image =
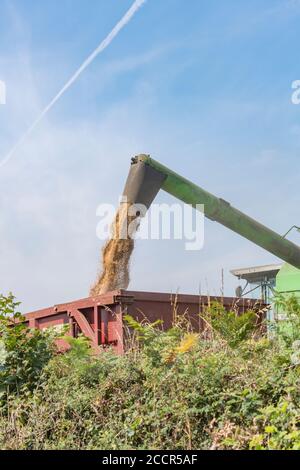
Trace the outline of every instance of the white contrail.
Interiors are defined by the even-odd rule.
[[[64,86],[45,108],[17,143],[8,153],[0,163],[0,167],[8,162],[16,151],[23,143],[26,139],[56,103],[74,83],[90,64],[95,60],[98,55],[108,47],[119,33],[129,22],[138,10],[142,7],[146,0],[135,0],[133,4],[104,40],[99,45],[90,55],[68,81]]]

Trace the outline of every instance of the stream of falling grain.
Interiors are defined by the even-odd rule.
[[[128,216],[128,204],[122,203],[116,215],[112,228],[112,233],[111,237],[107,242],[102,251],[102,256],[100,268],[100,274],[90,291],[90,296],[97,296],[112,291],[122,289],[127,289],[130,281],[130,261],[134,248],[135,243],[134,236],[138,228],[138,222],[136,216]]]

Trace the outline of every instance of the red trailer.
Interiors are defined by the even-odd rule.
[[[52,327],[58,328],[64,325],[69,325],[70,336],[76,337],[81,333],[90,338],[94,346],[104,348],[112,347],[119,354],[123,354],[125,349],[124,320],[124,315],[128,314],[138,321],[147,320],[151,323],[160,319],[162,323],[162,328],[167,329],[171,327],[175,316],[186,315],[194,329],[199,332],[204,329],[204,322],[200,315],[204,308],[214,301],[222,303],[226,309],[230,309],[234,306],[240,313],[253,307],[257,312],[261,321],[264,317],[264,304],[260,301],[245,298],[219,297],[211,297],[196,295],[140,292],[120,290],[96,297],[92,297],[58,305],[24,315],[29,327],[42,329]],[[62,349],[66,349],[67,344],[61,344]]]

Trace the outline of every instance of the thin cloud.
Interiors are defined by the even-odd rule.
[[[88,57],[63,87],[44,109],[33,123],[21,138],[8,153],[0,163],[0,168],[7,163],[28,137],[58,101],[69,89],[77,80],[80,76],[98,56],[101,53],[109,46],[121,31],[130,21],[137,12],[146,2],[146,0],[136,0],[122,18],[115,26],[112,30],[93,52]]]

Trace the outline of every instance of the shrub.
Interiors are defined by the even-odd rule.
[[[277,336],[283,342],[286,347],[290,347],[295,341],[300,340],[300,304],[298,300],[294,295],[288,296],[281,294],[277,294],[275,301],[275,308],[279,311],[285,312],[286,320],[277,322],[274,329]]]
[[[226,310],[223,305],[213,302],[206,312],[207,319],[215,331],[219,333],[224,340],[232,347],[236,347],[242,342],[250,338],[256,328],[256,324],[257,320],[256,313],[252,310],[247,311],[240,314],[233,310]]]
[[[53,354],[49,348],[38,366],[40,380],[25,369],[17,381],[31,392],[18,396],[15,391],[21,386],[10,388],[5,397],[6,411],[0,415],[0,447],[4,449],[162,449],[299,449],[300,367],[291,357],[295,352],[295,342],[283,341],[280,335],[271,340],[265,338],[255,339],[253,326],[255,314],[249,311],[240,321],[233,313],[225,314],[220,306],[215,305],[207,314],[216,332],[205,340],[192,332],[190,327],[183,322],[164,332],[159,329],[157,324],[139,324],[127,316],[127,320],[135,340],[125,356],[118,357],[110,350],[95,356],[86,338],[69,339],[71,350],[63,355]],[[30,343],[29,351],[45,350],[41,345],[48,343],[43,334],[39,333],[35,343]],[[32,332],[25,329],[26,334],[21,336],[23,343],[20,351],[27,351]],[[9,316],[17,309],[12,298],[4,302]],[[11,351],[1,348],[0,353],[0,364],[7,364],[7,356]]]
[[[11,293],[8,297],[0,296],[0,399],[5,400],[8,395],[30,391],[34,389],[39,381],[44,367],[54,354],[53,335],[50,331],[41,331],[37,329],[31,329],[24,323],[24,319],[18,310],[19,304]]]

